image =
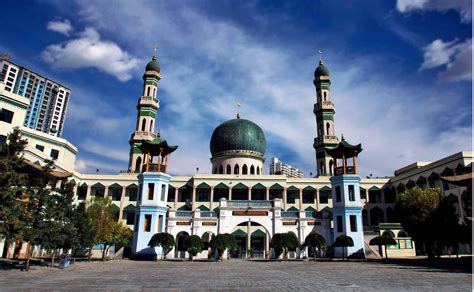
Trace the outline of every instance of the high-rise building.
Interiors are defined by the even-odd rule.
[[[55,136],[60,137],[64,127],[64,121],[71,90],[63,85],[39,74],[28,68],[24,67],[9,60],[8,55],[4,57],[0,56],[0,81],[4,81],[6,90],[27,98],[30,102],[23,124],[26,127],[40,131]]]
[[[297,168],[290,166],[292,165],[286,164],[284,163],[274,156],[271,160],[270,169],[270,175],[285,175],[286,177],[293,178],[302,178],[303,176],[303,172]]]

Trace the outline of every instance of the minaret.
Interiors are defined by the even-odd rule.
[[[335,107],[331,100],[330,87],[331,82],[329,76],[329,70],[324,64],[321,57],[322,53],[323,52],[319,51],[320,55],[319,65],[314,72],[314,83],[316,90],[316,102],[313,111],[316,117],[317,132],[317,136],[314,140],[313,146],[316,152],[317,176],[333,175],[333,161],[327,152],[327,149],[336,146],[339,141],[335,132],[334,121]]]
[[[159,101],[157,98],[157,91],[160,79],[160,67],[157,61],[156,52],[156,46],[155,48],[155,55],[153,55],[152,60],[146,65],[146,69],[143,78],[144,82],[142,95],[139,99],[137,107],[137,115],[136,128],[130,139],[130,152],[128,170],[131,172],[139,173],[141,170],[144,163],[144,157],[139,147],[143,141],[152,141],[157,136],[154,132],[157,111],[159,108]]]
[[[334,251],[336,256],[347,256],[363,258],[365,254],[364,238],[362,222],[362,205],[360,195],[360,178],[357,172],[357,156],[362,150],[361,144],[356,145],[352,145],[345,141],[342,136],[340,143],[327,151],[334,161],[334,175],[330,179],[331,183],[333,204],[332,215],[334,222],[334,233],[333,244],[339,236],[347,236],[351,238],[353,242],[353,246],[347,247],[336,247]]]

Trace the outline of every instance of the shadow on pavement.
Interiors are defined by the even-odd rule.
[[[412,269],[423,269],[423,271],[434,272],[441,272],[464,273],[472,273],[472,256],[462,256],[464,257],[457,258],[453,257],[449,258],[429,259],[425,258],[401,259],[369,259],[365,260],[365,261],[382,265],[391,265],[400,267],[404,267]]]

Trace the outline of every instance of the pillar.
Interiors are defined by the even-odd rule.
[[[232,200],[232,189],[229,185],[229,195],[228,196],[229,200]]]
[[[284,187],[283,196],[283,209],[286,210],[287,208],[286,209],[287,201],[287,189],[288,188]]]
[[[270,188],[267,187],[266,190],[266,199],[267,201],[270,200]]]
[[[88,202],[90,198],[91,194],[91,186],[89,185],[87,185],[87,188],[85,200],[84,200],[86,208],[87,208]]]
[[[175,190],[175,194],[174,207],[175,211],[177,209],[178,199],[179,192],[179,188],[176,187]]]
[[[315,207],[317,211],[321,211],[319,209],[319,189],[316,189],[315,192]]]
[[[252,200],[252,195],[251,197],[252,191],[251,187],[249,187],[248,190],[248,199],[249,201]]]
[[[214,194],[214,188],[215,187],[211,186],[210,193],[210,202],[209,207],[211,211],[213,210],[213,206]]]
[[[119,223],[123,218],[123,208],[126,192],[126,187],[124,186],[122,186],[122,192],[120,200],[120,208],[119,219]]]
[[[302,211],[303,209],[303,189],[299,189],[299,210]]]
[[[196,186],[193,185],[192,196],[192,208],[191,208],[193,212],[195,210],[196,200]]]
[[[108,192],[109,190],[109,186],[108,185],[104,187],[104,198],[108,197],[109,196]]]

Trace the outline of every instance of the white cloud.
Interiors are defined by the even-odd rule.
[[[312,109],[315,98],[312,74],[317,63],[317,56],[308,56],[304,49],[288,52],[288,48],[269,45],[232,23],[216,20],[191,10],[190,6],[174,8],[167,4],[150,9],[148,5],[120,4],[111,6],[104,2],[97,2],[92,6],[79,2],[81,13],[89,23],[109,33],[120,32],[120,37],[135,51],[151,48],[157,41],[161,44],[160,57],[163,78],[158,92],[161,102],[157,123],[163,135],[170,143],[180,145],[172,156],[169,170],[174,174],[192,174],[198,166],[201,172],[210,172],[209,141],[212,131],[219,123],[235,117],[237,99],[242,103],[241,116],[260,124],[267,137],[267,158],[292,152],[291,161],[285,161],[303,170],[306,175],[315,171],[315,154],[312,145],[316,130],[315,118]],[[409,79],[385,77],[385,63],[374,55],[348,60],[344,51],[333,50],[326,63],[332,73],[332,95],[336,108],[335,124],[338,137],[342,132],[351,143],[362,142],[365,151],[361,154],[361,174],[391,175],[395,169],[418,160],[433,160],[470,147],[462,138],[456,143],[439,143],[441,135],[449,136],[450,130],[436,128],[433,119],[455,120],[465,108],[462,98],[457,91],[441,92],[436,85],[417,84]],[[97,127],[101,130],[92,139],[99,144],[109,145],[113,143],[124,153],[128,148],[127,140],[135,124],[136,109],[131,105],[125,122],[119,123],[123,115],[118,111],[100,115],[93,111],[87,117],[100,117],[117,122],[114,126],[100,123],[96,124],[81,117],[82,110],[78,107],[74,114],[78,127],[82,120],[94,135]],[[173,116],[165,122],[163,115]],[[79,105],[87,109],[87,101]],[[137,82],[137,96],[141,84]],[[397,72],[386,72],[401,76]],[[448,105],[452,110],[446,112]]]
[[[461,22],[468,23],[472,21],[472,12],[471,8],[472,2],[469,0],[397,0],[396,7],[399,12],[403,13],[407,13],[412,11],[423,10],[434,10],[443,12],[449,10],[454,10],[459,12],[461,17]]]
[[[96,173],[98,169],[100,173],[110,173],[108,172],[117,173],[117,169],[126,170],[126,168],[122,169],[120,165],[108,163],[104,163],[92,160],[83,159],[77,158],[75,164],[75,170],[79,172],[80,173],[92,173],[90,172]]]
[[[436,39],[431,43],[423,48],[424,56],[423,54],[424,60],[419,70],[431,69],[442,66],[446,66],[446,70],[440,73],[439,76],[444,79],[452,81],[465,80],[471,80],[472,72],[471,70],[472,64],[471,54],[472,50],[472,39],[468,39],[461,43],[456,40],[448,42],[444,42],[440,39]]]
[[[74,69],[83,68],[94,68],[114,76],[121,81],[126,81],[132,78],[132,72],[142,62],[137,58],[132,56],[113,42],[101,40],[99,33],[93,28],[86,28],[78,37],[61,44],[54,44],[47,47],[42,53],[42,59],[58,68],[70,68]]]
[[[62,20],[49,21],[47,24],[47,29],[52,31],[60,33],[66,36],[70,36],[69,35],[73,30],[73,28],[70,21],[66,19],[61,21]]]

